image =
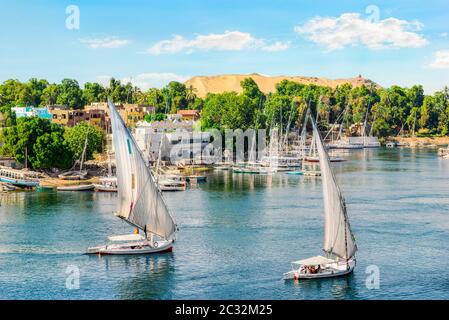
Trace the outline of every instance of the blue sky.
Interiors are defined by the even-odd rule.
[[[263,0],[243,1],[225,0],[188,0],[154,1],[132,0],[86,1],[22,0],[8,1],[0,0],[0,82],[13,77],[23,81],[32,77],[45,78],[52,82],[58,82],[64,78],[76,78],[81,84],[87,81],[104,81],[110,76],[131,81],[142,87],[160,86],[171,80],[184,80],[191,76],[236,73],[259,73],[269,75],[296,75],[335,78],[355,77],[360,74],[377,82],[383,86],[423,84],[428,94],[449,84],[449,2],[445,0],[413,1],[362,1],[358,0],[342,1],[337,5],[335,1]],[[69,5],[76,5],[80,12],[79,29],[68,29],[66,9]]]

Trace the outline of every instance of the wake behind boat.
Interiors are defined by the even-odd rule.
[[[118,191],[118,209],[116,215],[138,230],[139,234],[133,234],[109,237],[109,243],[103,246],[88,248],[87,254],[109,254],[114,255],[145,254],[167,252],[172,250],[177,227],[167,206],[153,174],[148,167],[144,157],[138,146],[112,102],[108,99],[109,108],[111,120],[116,163],[116,171]]]
[[[320,163],[322,180],[325,216],[324,231],[324,244],[323,248],[326,256],[318,256],[298,261],[292,262],[292,270],[284,274],[283,279],[290,280],[324,278],[342,276],[351,273],[355,267],[356,263],[355,255],[357,248],[353,234],[350,227],[345,202],[330,166],[329,158],[324,148],[320,134],[313,119],[312,120],[314,140]]]

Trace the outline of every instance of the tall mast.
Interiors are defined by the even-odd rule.
[[[83,151],[81,156],[80,171],[82,171],[83,166],[85,158],[87,148],[88,138],[88,134],[90,133],[87,133],[84,146]]]

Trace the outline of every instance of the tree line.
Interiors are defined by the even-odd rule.
[[[25,83],[15,80],[7,80],[0,85],[0,115],[3,119],[3,126],[8,126],[15,122],[14,117],[10,110],[11,106],[30,105],[36,106],[55,105],[64,105],[70,108],[77,109],[93,102],[105,102],[109,95],[116,103],[136,103],[156,106],[156,116],[147,117],[147,121],[157,121],[165,118],[163,114],[174,113],[181,109],[191,109],[202,110],[201,128],[214,128],[223,129],[270,128],[277,126],[287,130],[298,126],[305,109],[309,106],[318,120],[322,129],[329,129],[337,120],[346,127],[366,121],[371,132],[380,137],[396,135],[447,135],[449,131],[449,91],[447,87],[430,95],[425,95],[422,85],[416,85],[410,88],[394,86],[384,89],[372,83],[356,87],[346,83],[334,88],[315,85],[307,85],[285,80],[277,84],[274,92],[267,94],[262,93],[252,78],[246,78],[241,83],[242,93],[228,92],[216,94],[209,93],[204,99],[197,97],[195,88],[173,81],[161,89],[153,88],[143,91],[135,87],[130,83],[124,84],[112,77],[107,87],[97,83],[86,83],[82,89],[75,79],[63,79],[60,84],[51,84],[45,80],[31,79]]]
[[[73,79],[63,79],[60,84],[50,83],[46,80],[33,78],[26,82],[21,82],[15,79],[9,79],[0,84],[0,112],[7,113],[11,107],[24,106],[31,106],[38,107],[59,105],[67,107],[71,109],[80,109],[93,102],[107,102],[107,97],[111,97],[115,103],[128,103],[149,104],[157,107],[157,112],[162,113],[175,112],[179,109],[200,109],[202,106],[202,100],[197,97],[194,88],[178,82],[171,82],[162,89],[152,88],[144,92],[130,83],[123,84],[121,81],[111,78],[108,86],[103,86],[102,84],[94,82],[86,82],[82,88],[77,81]]]
[[[349,84],[344,84],[333,89],[329,87],[300,84],[286,79],[277,84],[275,92],[267,94],[262,93],[257,85],[250,77],[241,82],[243,93],[228,92],[217,94],[208,94],[204,101],[202,112],[202,128],[228,129],[267,128],[280,127],[284,130],[297,128],[308,106],[317,119],[322,130],[329,130],[336,121],[347,129],[354,124],[366,123],[372,133],[380,137],[399,135],[415,135],[419,136],[432,135],[443,136],[449,134],[449,91],[447,87],[430,95],[425,95],[422,85],[416,85],[410,88],[406,88],[394,85],[389,88],[381,88],[373,83],[356,87]]]

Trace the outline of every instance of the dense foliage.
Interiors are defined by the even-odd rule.
[[[60,105],[75,109],[81,108],[87,104],[94,102],[106,102],[109,95],[115,103],[136,103],[153,105],[157,107],[157,112],[164,113],[175,112],[179,109],[201,109],[203,101],[197,97],[193,87],[187,87],[183,84],[178,82],[171,82],[165,87],[161,89],[152,88],[144,92],[130,83],[122,84],[121,81],[111,78],[108,86],[106,87],[98,83],[85,83],[82,89],[78,82],[72,79],[63,79],[60,84],[51,84],[45,80],[39,80],[34,78],[25,83],[12,79],[6,81],[0,84],[0,107],[9,108],[17,106],[37,106]]]
[[[1,154],[13,156],[19,162],[24,164],[26,163],[29,167],[43,169],[49,169],[54,167],[61,168],[66,168],[70,166],[72,161],[72,154],[64,138],[64,128],[50,122],[50,121],[34,117],[28,118],[21,118],[17,120],[17,124],[2,130],[2,139],[4,144],[1,150]]]
[[[26,118],[19,118],[16,124],[2,130],[1,133],[4,144],[0,150],[0,154],[12,156],[19,162],[35,169],[68,168],[72,166],[75,160],[79,158],[83,149],[86,136],[89,133],[87,153],[87,159],[92,159],[93,154],[97,152],[101,152],[103,138],[103,134],[101,130],[86,123],[82,123],[73,128],[67,128],[54,124],[47,120],[36,117],[30,117]]]
[[[112,78],[107,87],[97,83],[86,83],[82,89],[76,80],[65,79],[59,84],[51,84],[45,80],[31,79],[25,83],[15,80],[8,80],[0,85],[0,126],[13,126],[17,120],[10,110],[11,106],[31,105],[36,106],[55,105],[65,105],[71,108],[80,108],[86,104],[105,101],[109,95],[116,103],[136,103],[156,106],[156,116],[147,117],[147,122],[164,118],[163,114],[173,113],[181,109],[193,109],[202,110],[202,128],[234,129],[238,128],[245,129],[250,127],[269,128],[276,126],[286,129],[296,127],[301,120],[305,109],[309,106],[323,129],[328,129],[342,115],[345,128],[366,121],[372,133],[382,137],[401,134],[418,135],[449,135],[449,91],[447,87],[431,95],[425,95],[422,86],[418,85],[408,88],[393,86],[389,88],[380,88],[374,85],[356,87],[346,84],[333,88],[314,85],[306,85],[286,80],[277,84],[275,92],[268,94],[262,92],[251,77],[241,81],[242,93],[226,92],[218,94],[208,94],[205,99],[198,98],[193,87],[177,82],[171,82],[162,89],[152,88],[144,92],[128,83],[124,84]]]
[[[306,85],[286,80],[277,84],[275,92],[265,95],[260,91],[255,83],[250,78],[241,82],[243,92],[239,94],[233,93],[210,94],[205,98],[202,114],[202,129],[209,128],[230,129],[254,127],[282,127],[283,129],[297,127],[308,105],[319,122],[321,127],[327,129],[338,120],[347,128],[354,124],[359,124],[366,121],[373,134],[383,137],[391,135],[407,134],[428,135],[447,135],[449,131],[449,91],[448,87],[431,95],[425,96],[422,86],[417,85],[410,88],[395,86],[388,88],[380,88],[374,85],[354,87],[346,83],[334,89],[313,85]]]
[[[152,114],[149,114],[145,115],[145,121],[147,122],[158,121],[162,121],[167,119],[167,114],[161,113],[156,113]]]
[[[87,161],[88,160],[93,159],[94,154],[102,151],[102,147],[104,138],[104,134],[102,130],[96,126],[90,125],[85,122],[83,122],[78,124],[72,128],[66,128],[64,136],[69,148],[73,155],[74,160],[81,158],[87,138],[87,145],[85,157]]]

